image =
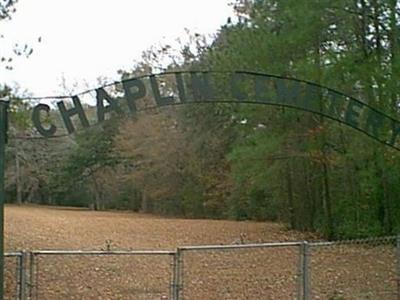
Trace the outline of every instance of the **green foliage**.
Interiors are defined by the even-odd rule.
[[[331,239],[396,234],[400,231],[400,184],[400,153],[383,146],[351,129],[322,117],[289,109],[258,105],[238,104],[195,103],[185,106],[174,112],[162,109],[123,123],[125,130],[118,130],[119,123],[113,122],[84,131],[67,142],[59,163],[51,167],[48,174],[50,187],[42,190],[55,203],[67,205],[89,205],[98,209],[116,208],[200,218],[232,218],[240,220],[275,220],[287,223],[293,229],[318,232]],[[397,1],[260,0],[235,2],[239,21],[224,25],[209,48],[196,40],[196,50],[192,54],[190,44],[182,49],[183,65],[173,65],[171,69],[251,70],[307,80],[341,91],[397,118],[399,111],[400,58],[398,32],[400,20]],[[15,109],[15,126],[22,130],[27,128],[25,112],[30,109],[21,105]],[[212,84],[219,92],[221,99],[229,92],[227,79],[220,75],[213,78]],[[151,65],[142,64],[136,72],[153,69]],[[140,117],[148,118],[148,122],[139,122]],[[166,89],[173,83],[165,80]]]
[[[398,205],[395,180],[398,174],[399,165],[393,160],[398,154],[330,121],[308,114],[270,108],[241,106],[223,113],[234,122],[229,128],[230,141],[225,151],[233,186],[229,198],[229,215],[238,219],[285,219],[294,229],[319,231],[331,238],[392,234],[398,232]],[[252,2],[238,1],[236,6],[240,17],[239,22],[227,24],[221,31],[213,45],[198,61],[202,67],[225,70],[249,70],[301,78],[334,88],[356,97],[383,111],[394,114],[398,113],[398,73],[393,72],[398,69],[398,37],[399,17],[395,3],[379,1],[284,1],[261,0]],[[215,110],[211,109],[205,118],[214,118]],[[199,120],[198,127],[211,122]],[[387,164],[387,157],[392,157],[392,162]]]
[[[15,7],[14,7],[17,1],[18,0],[2,0],[0,3],[0,20],[6,19],[10,17],[13,12],[15,12]]]
[[[61,166],[55,166],[50,183],[52,191],[58,199],[58,204],[66,204],[70,205],[74,203],[76,193],[82,200],[79,203],[88,205],[92,203],[96,209],[104,208],[105,202],[106,191],[109,186],[108,178],[103,177],[111,168],[117,164],[118,159],[112,155],[112,138],[117,129],[117,124],[108,122],[103,126],[99,126],[88,129],[76,135],[73,147],[67,154]],[[121,196],[123,200],[123,196],[124,190]]]

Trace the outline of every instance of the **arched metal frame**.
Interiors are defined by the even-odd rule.
[[[137,77],[109,84],[93,90],[89,90],[73,96],[65,96],[28,98],[32,100],[52,99],[59,100],[56,104],[68,135],[74,132],[76,123],[72,121],[73,117],[78,118],[82,127],[88,127],[93,125],[86,115],[80,99],[88,95],[96,100],[97,119],[95,123],[103,122],[111,113],[124,114],[126,110],[131,114],[150,107],[147,102],[143,108],[138,104],[145,99],[152,99],[153,108],[168,105],[177,105],[191,103],[244,103],[268,105],[287,107],[317,114],[344,124],[357,130],[382,143],[400,151],[400,122],[384,113],[355,98],[329,88],[307,81],[261,73],[242,71],[182,71],[178,72],[167,72]],[[0,298],[4,297],[4,261],[3,257],[4,249],[4,204],[5,200],[4,185],[4,168],[5,164],[4,151],[7,138],[7,102],[0,101]],[[51,109],[49,105],[41,103],[35,106],[32,111],[32,122],[39,134],[46,138],[65,136],[65,134],[57,134],[58,130],[56,125],[43,119],[43,114],[49,114]],[[71,99],[72,103],[64,103],[65,99]]]
[[[108,84],[96,89],[86,91],[73,96],[46,97],[52,99],[61,99],[56,104],[68,135],[76,131],[71,117],[77,117],[81,126],[85,128],[105,120],[112,111],[118,114],[133,114],[140,110],[170,105],[179,105],[193,103],[240,103],[268,105],[292,108],[320,115],[346,125],[361,132],[374,139],[397,150],[400,150],[400,122],[388,115],[357,99],[330,88],[306,81],[297,79],[261,73],[244,71],[177,71],[146,75]],[[48,114],[51,109],[47,104],[39,104],[33,108],[32,118],[34,126],[41,135],[47,138],[61,136],[56,126],[50,123],[42,124],[43,112]],[[89,120],[85,114],[81,99],[88,98],[96,101],[97,120]],[[140,106],[139,102],[146,102],[144,106]]]

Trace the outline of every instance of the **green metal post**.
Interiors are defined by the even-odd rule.
[[[303,300],[308,300],[310,299],[310,295],[309,276],[310,276],[309,271],[309,245],[307,241],[304,241],[302,245],[302,297]]]
[[[174,261],[173,280],[172,299],[175,300],[179,300],[180,298],[181,290],[182,286],[181,286],[182,258],[182,250],[178,247],[174,256]]]
[[[0,299],[4,299],[4,212],[5,194],[4,183],[5,179],[4,175],[5,171],[5,150],[7,131],[7,119],[8,102],[0,99]]]
[[[398,236],[397,234],[396,245],[396,264],[397,286],[397,300],[400,300],[400,233]]]

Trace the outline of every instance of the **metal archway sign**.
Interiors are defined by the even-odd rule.
[[[32,121],[35,128],[40,135],[46,138],[60,136],[60,132],[71,134],[76,130],[75,125],[85,128],[101,122],[113,115],[135,114],[139,110],[144,108],[193,103],[248,103],[288,107],[317,114],[347,125],[361,132],[382,143],[400,151],[400,122],[393,118],[361,101],[329,88],[314,83],[296,79],[260,73],[243,71],[222,72],[218,71],[183,71],[179,72],[168,72],[143,76],[117,82],[70,97],[53,97],[53,100],[71,98],[57,102],[58,113],[63,124],[63,128],[49,120],[50,106],[41,102],[32,109]],[[4,297],[4,204],[5,200],[4,185],[5,148],[7,132],[7,102],[0,100],[0,300]],[[89,118],[83,104],[86,100],[95,101],[96,118]]]
[[[168,72],[143,76],[117,82],[73,96],[68,100],[57,101],[57,108],[64,128],[59,128],[48,120],[47,116],[52,108],[46,104],[39,104],[32,109],[32,119],[35,129],[45,138],[55,137],[61,131],[71,134],[76,130],[75,125],[85,128],[103,121],[113,113],[117,115],[132,114],[144,107],[155,107],[193,103],[247,103],[288,107],[317,114],[347,125],[361,132],[382,143],[400,151],[400,122],[384,113],[355,98],[334,90],[311,82],[260,73],[241,71],[229,72],[207,71],[183,71],[179,72]],[[91,119],[86,115],[81,98],[97,101],[95,107],[97,118]],[[78,122],[72,122],[75,117]]]

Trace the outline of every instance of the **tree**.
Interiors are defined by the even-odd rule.
[[[292,229],[320,232],[329,238],[358,237],[396,233],[400,227],[400,206],[397,200],[400,157],[396,151],[386,148],[349,128],[317,115],[286,108],[243,104],[199,103],[173,108],[161,107],[155,109],[151,93],[137,102],[137,115],[125,115],[120,122],[109,120],[103,125],[84,131],[64,143],[65,153],[54,167],[33,176],[49,182],[54,189],[49,195],[59,204],[92,205],[97,209],[110,208],[130,208],[144,211],[198,217],[274,220],[285,222]],[[334,2],[326,0],[264,0],[246,1],[236,1],[237,17],[222,27],[212,44],[208,45],[203,37],[194,34],[191,44],[182,46],[180,56],[173,52],[167,70],[244,70],[248,70],[308,80],[341,91],[393,116],[398,115],[399,99],[399,14],[397,1],[367,0],[342,0]],[[144,55],[144,61],[131,70],[120,72],[123,79],[165,69],[162,62],[171,49],[167,47],[158,50],[153,49]],[[223,96],[229,89],[225,75],[215,75],[210,83]],[[172,95],[174,82],[173,77],[163,76],[160,88],[162,95]],[[19,145],[20,153],[29,152]],[[19,169],[29,171],[28,164]],[[113,96],[118,97],[118,85]],[[318,95],[324,97],[323,88]]]
[[[113,144],[112,139],[118,127],[118,122],[115,120],[111,120],[96,127],[87,129],[76,135],[70,150],[66,152],[63,160],[52,169],[51,185],[52,193],[56,199],[56,203],[63,204],[87,205],[97,210],[105,209],[110,204],[108,194],[110,190],[115,190],[115,181],[109,179],[113,178],[113,169],[117,164],[118,158],[113,155]]]
[[[234,138],[228,146],[231,175],[235,182],[230,202],[236,216],[248,218],[260,218],[253,212],[254,202],[257,214],[263,207],[267,207],[264,218],[283,218],[295,229],[320,231],[331,237],[391,233],[398,223],[393,217],[397,212],[395,206],[395,198],[391,192],[398,188],[388,185],[389,168],[382,157],[391,152],[343,127],[313,115],[281,109],[251,109],[244,105],[232,110],[224,110],[225,117],[237,120],[231,128]],[[261,0],[257,1],[237,1],[235,6],[238,14],[238,22],[231,22],[222,28],[213,45],[196,60],[195,67],[228,70],[244,69],[304,79],[337,89],[351,95],[383,111],[394,114],[398,112],[398,79],[397,64],[399,15],[397,1],[296,1],[284,1]],[[375,187],[368,194],[363,189],[364,185]],[[212,115],[220,108],[216,107],[207,112]],[[373,162],[367,165],[359,163],[365,160]],[[356,200],[343,191],[350,191]],[[350,215],[355,216],[355,221],[350,221]],[[382,179],[371,182],[372,178]],[[346,182],[343,178],[352,179]]]
[[[33,53],[33,49],[26,44],[16,44],[13,50],[13,53],[5,54],[3,51],[0,55],[0,62],[4,67],[5,69],[10,70],[14,67],[12,65],[13,57],[18,56],[23,56],[28,57]],[[16,4],[19,0],[0,0],[0,21],[8,20],[11,19],[12,15],[16,10]],[[0,39],[7,38],[2,34],[0,34]],[[41,38],[39,37],[37,42],[41,42]]]

